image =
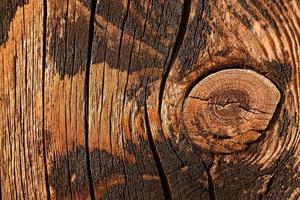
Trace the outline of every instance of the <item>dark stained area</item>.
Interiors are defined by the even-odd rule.
[[[291,177],[295,172],[291,169],[289,165],[282,164],[280,170],[272,167],[264,170],[260,170],[261,166],[254,166],[245,164],[241,162],[233,163],[227,163],[222,157],[217,163],[218,179],[213,179],[213,184],[215,188],[215,194],[218,199],[266,199],[276,196],[277,197],[286,198],[297,188],[300,183],[300,179],[295,183]],[[122,199],[127,198],[144,196],[147,199],[161,199],[160,193],[156,191],[161,187],[159,179],[147,180],[143,179],[141,175],[158,176],[152,158],[150,157],[151,151],[141,138],[138,146],[127,140],[126,149],[129,153],[135,154],[136,162],[132,163],[126,162],[106,152],[95,149],[90,153],[93,165],[92,165],[94,184],[107,181],[110,178],[120,175],[127,175],[126,184],[118,184],[107,189],[105,193],[101,196],[101,199]],[[169,178],[172,193],[174,199],[193,199],[198,198],[205,199],[209,199],[209,195],[207,181],[207,171],[212,165],[213,161],[213,157],[199,149],[186,139],[182,138],[179,142],[172,139],[157,144],[158,149],[162,152],[161,156],[164,161],[165,172]],[[84,183],[87,177],[81,172],[86,171],[84,147],[80,146],[68,153],[68,160],[66,155],[61,155],[56,158],[54,162],[54,166],[50,172],[50,184],[56,190],[58,197],[67,197],[70,189],[84,196],[87,187]],[[67,173],[67,168],[69,164],[71,177],[75,177],[72,181],[70,188],[68,178],[62,175]],[[141,147],[142,147],[142,154],[136,154]],[[286,188],[283,191],[281,187]]]
[[[285,108],[284,111],[283,118],[281,119],[279,119],[279,129],[278,131],[280,136],[284,136],[288,130],[288,128],[291,122],[289,114],[287,110]]]
[[[162,163],[166,174],[169,180],[168,180],[172,194],[172,199],[185,199],[189,200],[198,199],[209,199],[209,188],[207,184],[207,174],[206,170],[211,164],[212,159],[210,155],[203,153],[200,149],[193,145],[189,139],[185,138],[181,138],[179,141],[174,138],[170,138],[161,143],[156,143],[159,152],[161,156]]]
[[[121,183],[106,189],[101,199],[117,199],[132,198],[137,199],[142,196],[147,197],[146,199],[161,199],[161,186],[157,171],[151,155],[151,150],[147,141],[140,139],[139,145],[135,145],[131,141],[127,141],[125,147],[125,151],[131,154],[135,155],[136,162],[132,163],[124,161],[119,158],[99,149],[95,149],[90,152],[91,166],[95,189],[97,188],[97,184],[102,183],[106,183],[111,178],[113,178],[119,175],[126,176],[126,180],[125,184]],[[50,184],[55,190],[59,198],[60,197],[68,197],[68,196],[72,190],[72,193],[76,192],[83,197],[88,194],[88,186],[84,183],[87,183],[86,168],[85,148],[82,146],[77,146],[76,148],[64,155],[57,156],[54,160],[54,164],[50,172]],[[151,180],[143,179],[143,175],[151,177],[158,177]],[[65,176],[70,173],[71,181]]]
[[[101,199],[124,199],[131,198],[138,199],[142,196],[148,199],[162,199],[161,182],[158,178],[158,173],[153,160],[151,150],[147,141],[140,138],[139,145],[135,145],[131,141],[127,141],[125,147],[125,151],[135,156],[136,162],[132,163],[124,161],[119,158],[101,150],[95,149],[90,152],[91,158],[91,167],[95,188],[100,182],[104,183],[110,179],[119,175],[126,176],[126,183],[118,184],[107,189]],[[197,198],[208,199],[209,197],[205,167],[212,164],[210,156],[206,155],[198,149],[192,145],[184,138],[177,144],[173,138],[162,143],[156,143],[159,149],[164,163],[165,172],[169,180],[172,193],[174,199],[184,199],[191,200]],[[85,150],[83,146],[78,146],[66,155],[59,155],[54,160],[54,164],[50,172],[50,184],[55,190],[59,197],[66,197],[70,194],[70,190],[84,196],[89,186],[85,185],[87,177],[84,172],[86,171]],[[157,177],[156,179],[143,179],[143,175]],[[65,176],[70,172],[71,181]]]
[[[140,5],[140,1],[130,1],[129,8],[122,4],[120,0],[106,0],[99,2],[96,12],[96,19],[98,15],[102,17],[117,28],[121,33],[116,39],[110,40],[107,36],[106,28],[99,24],[95,20],[95,29],[99,28],[102,29],[101,33],[95,33],[94,38],[92,56],[92,63],[98,63],[107,62],[110,67],[119,69],[123,71],[133,72],[150,67],[155,67],[163,69],[165,61],[174,42],[177,30],[179,25],[178,20],[181,14],[182,6],[178,1],[162,3],[158,1],[152,1],[153,5],[149,5],[146,9]],[[67,29],[63,30],[63,34],[58,34],[59,20],[54,18],[51,26],[52,30],[50,48],[50,53],[55,62],[55,67],[62,79],[65,75],[72,76],[84,69],[85,52],[87,40],[87,19],[80,15],[79,18],[74,21],[67,23]],[[150,47],[156,50],[158,54],[162,54],[165,58],[163,59],[158,56],[154,57],[144,53],[140,50],[136,53],[131,52],[131,48],[134,42],[138,45],[140,40]],[[133,38],[129,41],[124,39],[125,33]],[[89,1],[82,1],[88,10],[89,8]]]
[[[87,182],[87,176],[85,172],[87,171],[86,166],[86,160],[85,149],[83,146],[79,146],[74,150],[68,153],[68,155],[58,156],[54,158],[54,165],[49,172],[49,180],[50,186],[54,188],[57,196],[60,197],[67,197],[73,191],[81,191],[81,196],[88,196],[89,194]],[[70,179],[73,175],[75,177],[75,181],[70,185],[71,181]],[[69,172],[71,177],[68,177]]]
[[[140,1],[130,1],[129,10],[118,0],[110,1],[104,0],[97,6],[97,15],[101,16],[120,30],[123,35],[126,34],[132,37],[130,41],[122,39],[121,35],[113,41],[107,37],[106,28],[95,21],[95,26],[103,30],[103,34],[95,34],[93,44],[92,63],[98,63],[107,62],[110,67],[119,69],[123,71],[133,72],[148,68],[157,68],[163,70],[176,38],[175,37],[179,27],[179,21],[182,9],[182,4],[175,2],[165,2],[153,1],[145,8]],[[75,22],[68,23],[66,32],[64,29],[63,34],[58,35],[55,24],[52,24],[54,34],[51,35],[51,54],[54,59],[56,68],[62,78],[66,75],[73,75],[83,70],[84,66],[83,62],[85,54],[81,49],[86,46],[87,36],[86,29],[87,19],[79,17]],[[203,15],[210,15],[210,10],[209,5],[200,1],[196,11],[196,15],[188,25],[186,35],[178,56],[182,65],[182,74],[189,70],[190,67],[194,65],[200,52],[203,48],[205,44],[205,35],[209,34],[210,29],[207,23],[203,18]],[[163,58],[158,56],[154,57],[141,50],[137,52],[131,52],[132,45],[139,45],[140,41],[149,47],[153,49],[159,54],[163,55]],[[89,1],[82,1],[88,10]],[[79,48],[74,52],[74,46]],[[145,48],[143,45],[138,48]]]
[[[231,163],[227,163],[221,158],[218,164],[218,169],[219,173],[218,178],[215,182],[217,199],[225,200],[228,199],[236,200],[243,199],[272,199],[276,196],[276,199],[288,199],[293,191],[298,187],[300,183],[300,178],[296,179],[291,178],[296,172],[287,163],[283,164],[280,169],[269,169],[261,170],[261,166],[254,166],[245,164],[241,162]]]
[[[211,20],[211,6],[207,2],[203,1],[199,1],[199,3],[192,21],[188,25],[184,40],[181,48],[178,54],[178,58],[181,64],[179,73],[181,78],[182,78],[191,71],[196,69],[195,63],[197,62],[198,57],[201,52],[205,47],[206,43],[206,38],[211,32],[211,28],[208,24],[208,21]]]
[[[284,91],[285,87],[291,79],[292,73],[292,69],[290,65],[290,64],[285,63],[281,63],[277,61],[273,60],[271,61],[266,61],[263,63],[268,69],[269,74],[272,78],[273,80],[282,91],[283,89]]]
[[[300,183],[300,179],[299,177],[295,177],[295,174],[298,174],[297,169],[293,169],[290,165],[286,164],[282,169],[275,171],[278,172],[273,174],[272,178],[269,183],[266,191],[264,195],[263,195],[261,199],[266,200],[271,199],[275,197],[279,199],[287,199],[291,197],[292,192],[298,188],[299,188]]]
[[[71,76],[85,69],[86,63],[86,57],[87,53],[86,51],[88,43],[88,20],[85,16],[79,15],[75,21],[70,19],[67,20],[67,24],[65,27],[61,27],[58,16],[57,18],[54,16],[49,20],[51,24],[49,32],[52,33],[48,36],[50,37],[50,42],[49,47],[50,51],[50,55],[54,61],[54,66],[62,79],[65,75]],[[63,30],[63,34],[59,33]]]
[[[27,3],[28,3],[28,0],[1,0],[0,5],[0,45],[4,45],[8,38],[8,32],[10,28],[11,23],[13,19],[18,8],[21,7]]]
[[[234,16],[245,26],[250,30],[254,27],[253,26],[252,24],[246,15],[240,15],[231,5],[229,8],[230,11],[233,15]]]

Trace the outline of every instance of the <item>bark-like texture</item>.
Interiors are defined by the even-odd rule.
[[[300,134],[299,130],[300,58],[300,6],[297,0],[274,1],[270,0],[215,0],[211,1],[197,0],[60,0],[28,1],[14,0],[0,4],[0,194],[0,199],[208,199],[300,199]]]

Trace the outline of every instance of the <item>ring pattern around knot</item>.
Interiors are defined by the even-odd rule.
[[[256,141],[261,136],[260,132],[266,129],[274,113],[281,96],[280,92],[270,80],[262,75],[254,71],[246,69],[226,69],[209,75],[200,81],[190,92],[185,100],[183,107],[183,123],[187,133],[194,143],[202,148],[213,152],[226,153],[230,153],[242,150],[247,146],[246,144]]]

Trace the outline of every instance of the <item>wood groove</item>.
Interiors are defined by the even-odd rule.
[[[151,149],[158,171],[163,189],[164,193],[164,196],[165,200],[171,200],[173,199],[169,184],[168,179],[165,173],[156,148],[152,134],[150,126],[149,118],[147,109],[147,105],[146,105],[145,106],[145,116],[146,128],[150,145]],[[146,103],[146,101],[145,100],[145,105]]]
[[[84,91],[84,118],[85,130],[85,148],[86,154],[87,170],[89,185],[90,195],[90,199],[95,200],[95,194],[91,169],[90,163],[89,144],[89,102],[90,76],[91,56],[93,42],[94,36],[94,23],[95,19],[96,11],[97,0],[92,0],[90,6],[91,11],[90,15],[89,24],[89,29],[88,46],[86,64],[85,80]]]
[[[173,48],[172,47],[170,55],[166,61],[166,64],[163,71],[163,75],[160,87],[158,110],[160,114],[161,112],[161,108],[162,104],[163,94],[165,87],[166,82],[170,71],[177,57],[179,51],[183,42],[185,36],[188,23],[191,9],[191,0],[184,0],[183,6],[182,15],[179,26],[178,33],[177,33]]]

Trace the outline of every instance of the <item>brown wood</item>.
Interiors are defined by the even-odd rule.
[[[64,0],[3,0],[0,5],[0,199],[186,199],[300,199],[300,133],[299,129],[300,67],[300,4],[298,0],[215,0],[211,1],[189,0]]]
[[[245,143],[255,142],[260,136],[259,131],[266,129],[275,111],[277,105],[280,99],[280,92],[272,82],[263,76],[251,70],[239,69],[227,69],[212,74],[206,77],[195,86],[186,98],[183,106],[182,117],[183,125],[193,142],[204,149],[215,152],[222,153],[231,153],[246,148]]]

